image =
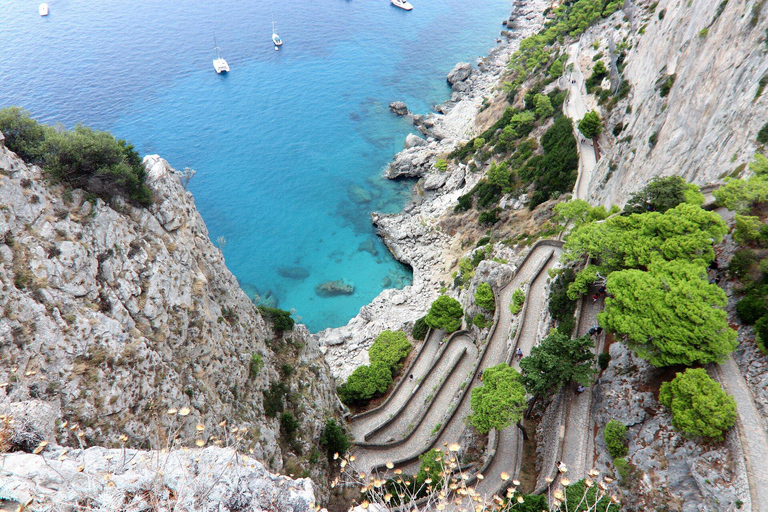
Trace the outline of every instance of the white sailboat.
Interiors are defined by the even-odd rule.
[[[409,11],[413,9],[413,6],[406,0],[391,0],[391,3],[396,6],[402,9]]]
[[[214,45],[215,43],[214,49],[216,53],[216,57],[213,61],[213,65],[216,72],[220,74],[229,72],[230,70],[227,61],[220,56],[220,49],[217,44],[215,36],[214,37]]]
[[[283,45],[283,42],[276,32],[275,27],[275,23],[273,19],[272,23],[273,27],[272,34],[272,36],[271,36],[273,44],[275,45],[275,50],[279,50],[279,47]]]
[[[41,3],[39,6],[39,15],[42,17],[48,16],[49,12],[49,5],[46,3]]]

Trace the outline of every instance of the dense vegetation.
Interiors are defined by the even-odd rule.
[[[495,311],[495,298],[492,289],[488,283],[483,282],[478,285],[474,296],[476,304],[481,308],[487,311]]]
[[[558,272],[557,276],[550,288],[548,308],[551,316],[557,327],[557,331],[566,336],[570,337],[576,327],[575,312],[577,304],[576,300],[568,296],[567,292],[570,285],[575,279],[575,274],[573,269],[566,267]]]
[[[520,374],[513,368],[504,363],[487,369],[482,374],[482,385],[471,389],[471,405],[472,413],[468,419],[473,427],[483,434],[493,429],[501,430],[512,424],[521,420],[526,406],[525,388],[522,383]]]
[[[602,121],[598,113],[594,111],[591,111],[586,113],[580,121],[578,125],[579,130],[586,138],[593,139],[599,135],[603,131]]]
[[[274,330],[278,335],[285,331],[291,331],[295,324],[290,312],[281,309],[262,306],[258,306],[258,309],[262,315],[272,321]]]
[[[734,425],[737,417],[736,406],[734,399],[726,394],[720,385],[709,377],[706,370],[699,368],[695,369],[689,368],[684,373],[680,373],[670,382],[663,383],[660,390],[659,401],[671,410],[673,426],[688,436],[708,438],[714,440],[722,440],[726,430]]]
[[[393,377],[398,374],[401,369],[402,362],[410,353],[413,347],[411,343],[407,338],[405,333],[401,331],[396,331],[384,330],[376,339],[369,349],[369,359],[371,364],[381,363],[390,369]]]
[[[75,188],[81,188],[107,201],[118,195],[140,205],[147,206],[152,202],[152,194],[146,183],[146,172],[140,157],[132,145],[121,139],[116,139],[109,133],[96,131],[80,125],[71,130],[43,125],[30,117],[28,112],[15,107],[0,109],[0,129],[6,137],[6,146],[26,161],[41,166],[50,178]]]
[[[458,330],[461,326],[463,315],[463,310],[460,303],[454,299],[443,294],[433,302],[425,319],[425,323],[433,329],[442,329],[450,333]]]
[[[626,436],[627,431],[627,427],[623,424],[615,420],[610,420],[603,429],[603,438],[606,444],[609,453],[612,458],[623,457],[627,455],[628,451]]]
[[[333,459],[334,455],[343,456],[350,447],[349,437],[345,435],[341,427],[335,419],[327,419],[324,429],[319,440],[319,444],[325,449],[329,461]]]
[[[592,352],[594,344],[588,336],[571,339],[570,335],[553,332],[537,346],[533,347],[530,356],[523,358],[520,362],[523,383],[528,393],[546,398],[555,394],[563,386],[573,381],[582,385],[589,385],[596,371],[594,366],[595,358]]]
[[[632,195],[624,208],[623,213],[626,215],[634,213],[639,214],[651,211],[662,213],[683,203],[698,205],[703,204],[704,198],[697,186],[687,183],[682,177],[675,175],[674,176],[654,178],[647,186]]]

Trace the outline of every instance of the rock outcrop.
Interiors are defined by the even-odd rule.
[[[263,391],[280,380],[300,414],[300,445],[307,455],[315,445],[326,419],[338,413],[333,380],[312,336],[301,326],[282,336],[273,332],[226,267],[221,252],[212,243],[194,203],[167,162],[154,155],[145,159],[154,200],[149,208],[137,208],[116,198],[109,205],[84,193],[48,183],[39,167],[27,165],[5,148],[0,151],[0,339],[0,403],[38,399],[58,409],[59,419],[78,426],[79,437],[71,430],[58,431],[55,441],[62,445],[97,444],[112,448],[123,444],[144,449],[164,447],[170,438],[194,440],[198,422],[210,433],[223,421],[244,431],[242,446],[274,470],[281,470],[286,453],[277,418],[265,418]],[[190,421],[175,429],[166,410],[188,408]],[[294,370],[288,379],[278,369],[288,361]],[[323,464],[310,469],[318,479]]]
[[[458,83],[458,82],[462,82],[469,78],[472,73],[472,64],[465,62],[461,62],[456,64],[454,68],[449,72],[446,78],[449,84],[454,85]]]
[[[404,102],[398,101],[389,103],[389,110],[399,116],[406,116],[409,112],[407,106]]]

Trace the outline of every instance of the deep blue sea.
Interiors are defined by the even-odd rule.
[[[0,107],[20,105],[42,121],[71,127],[79,122],[132,141],[142,154],[160,154],[177,168],[191,167],[198,172],[189,185],[213,240],[221,245],[227,264],[249,294],[290,310],[313,331],[344,324],[385,287],[402,287],[410,283],[410,270],[396,262],[376,236],[368,215],[371,211],[398,212],[410,195],[410,184],[382,180],[382,170],[401,147],[412,125],[388,112],[389,101],[404,100],[411,110],[422,114],[451,95],[444,76],[458,60],[474,60],[492,47],[513,0],[413,0],[414,10],[406,13],[384,0],[293,0],[271,1],[51,0],[48,18],[38,16],[38,1],[0,0]],[[355,285],[354,295],[326,298],[316,295],[316,284],[341,278]],[[218,76],[212,67],[214,34],[232,73]],[[276,52],[270,40],[273,16],[285,45]]]

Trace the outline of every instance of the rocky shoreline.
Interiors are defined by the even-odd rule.
[[[379,234],[396,259],[413,268],[413,284],[401,290],[389,289],[383,291],[344,326],[323,330],[315,335],[336,379],[346,378],[358,365],[367,364],[367,349],[379,333],[386,329],[404,329],[425,314],[430,304],[450,277],[449,273],[463,253],[453,237],[439,230],[438,222],[463,194],[482,178],[483,173],[471,171],[468,165],[462,164],[450,170],[437,170],[435,163],[478,132],[479,114],[490,107],[492,97],[497,93],[510,56],[516,51],[521,40],[537,32],[545,23],[544,10],[551,6],[551,0],[536,0],[525,3],[517,3],[505,25],[511,28],[486,57],[480,58],[473,69],[468,63],[459,63],[446,77],[454,90],[448,101],[434,108],[435,112],[425,115],[411,114],[402,102],[393,102],[395,115],[409,115],[424,138],[410,134],[406,140],[405,149],[396,155],[386,171],[388,179],[417,178],[412,201],[398,214],[371,213],[371,218]]]

